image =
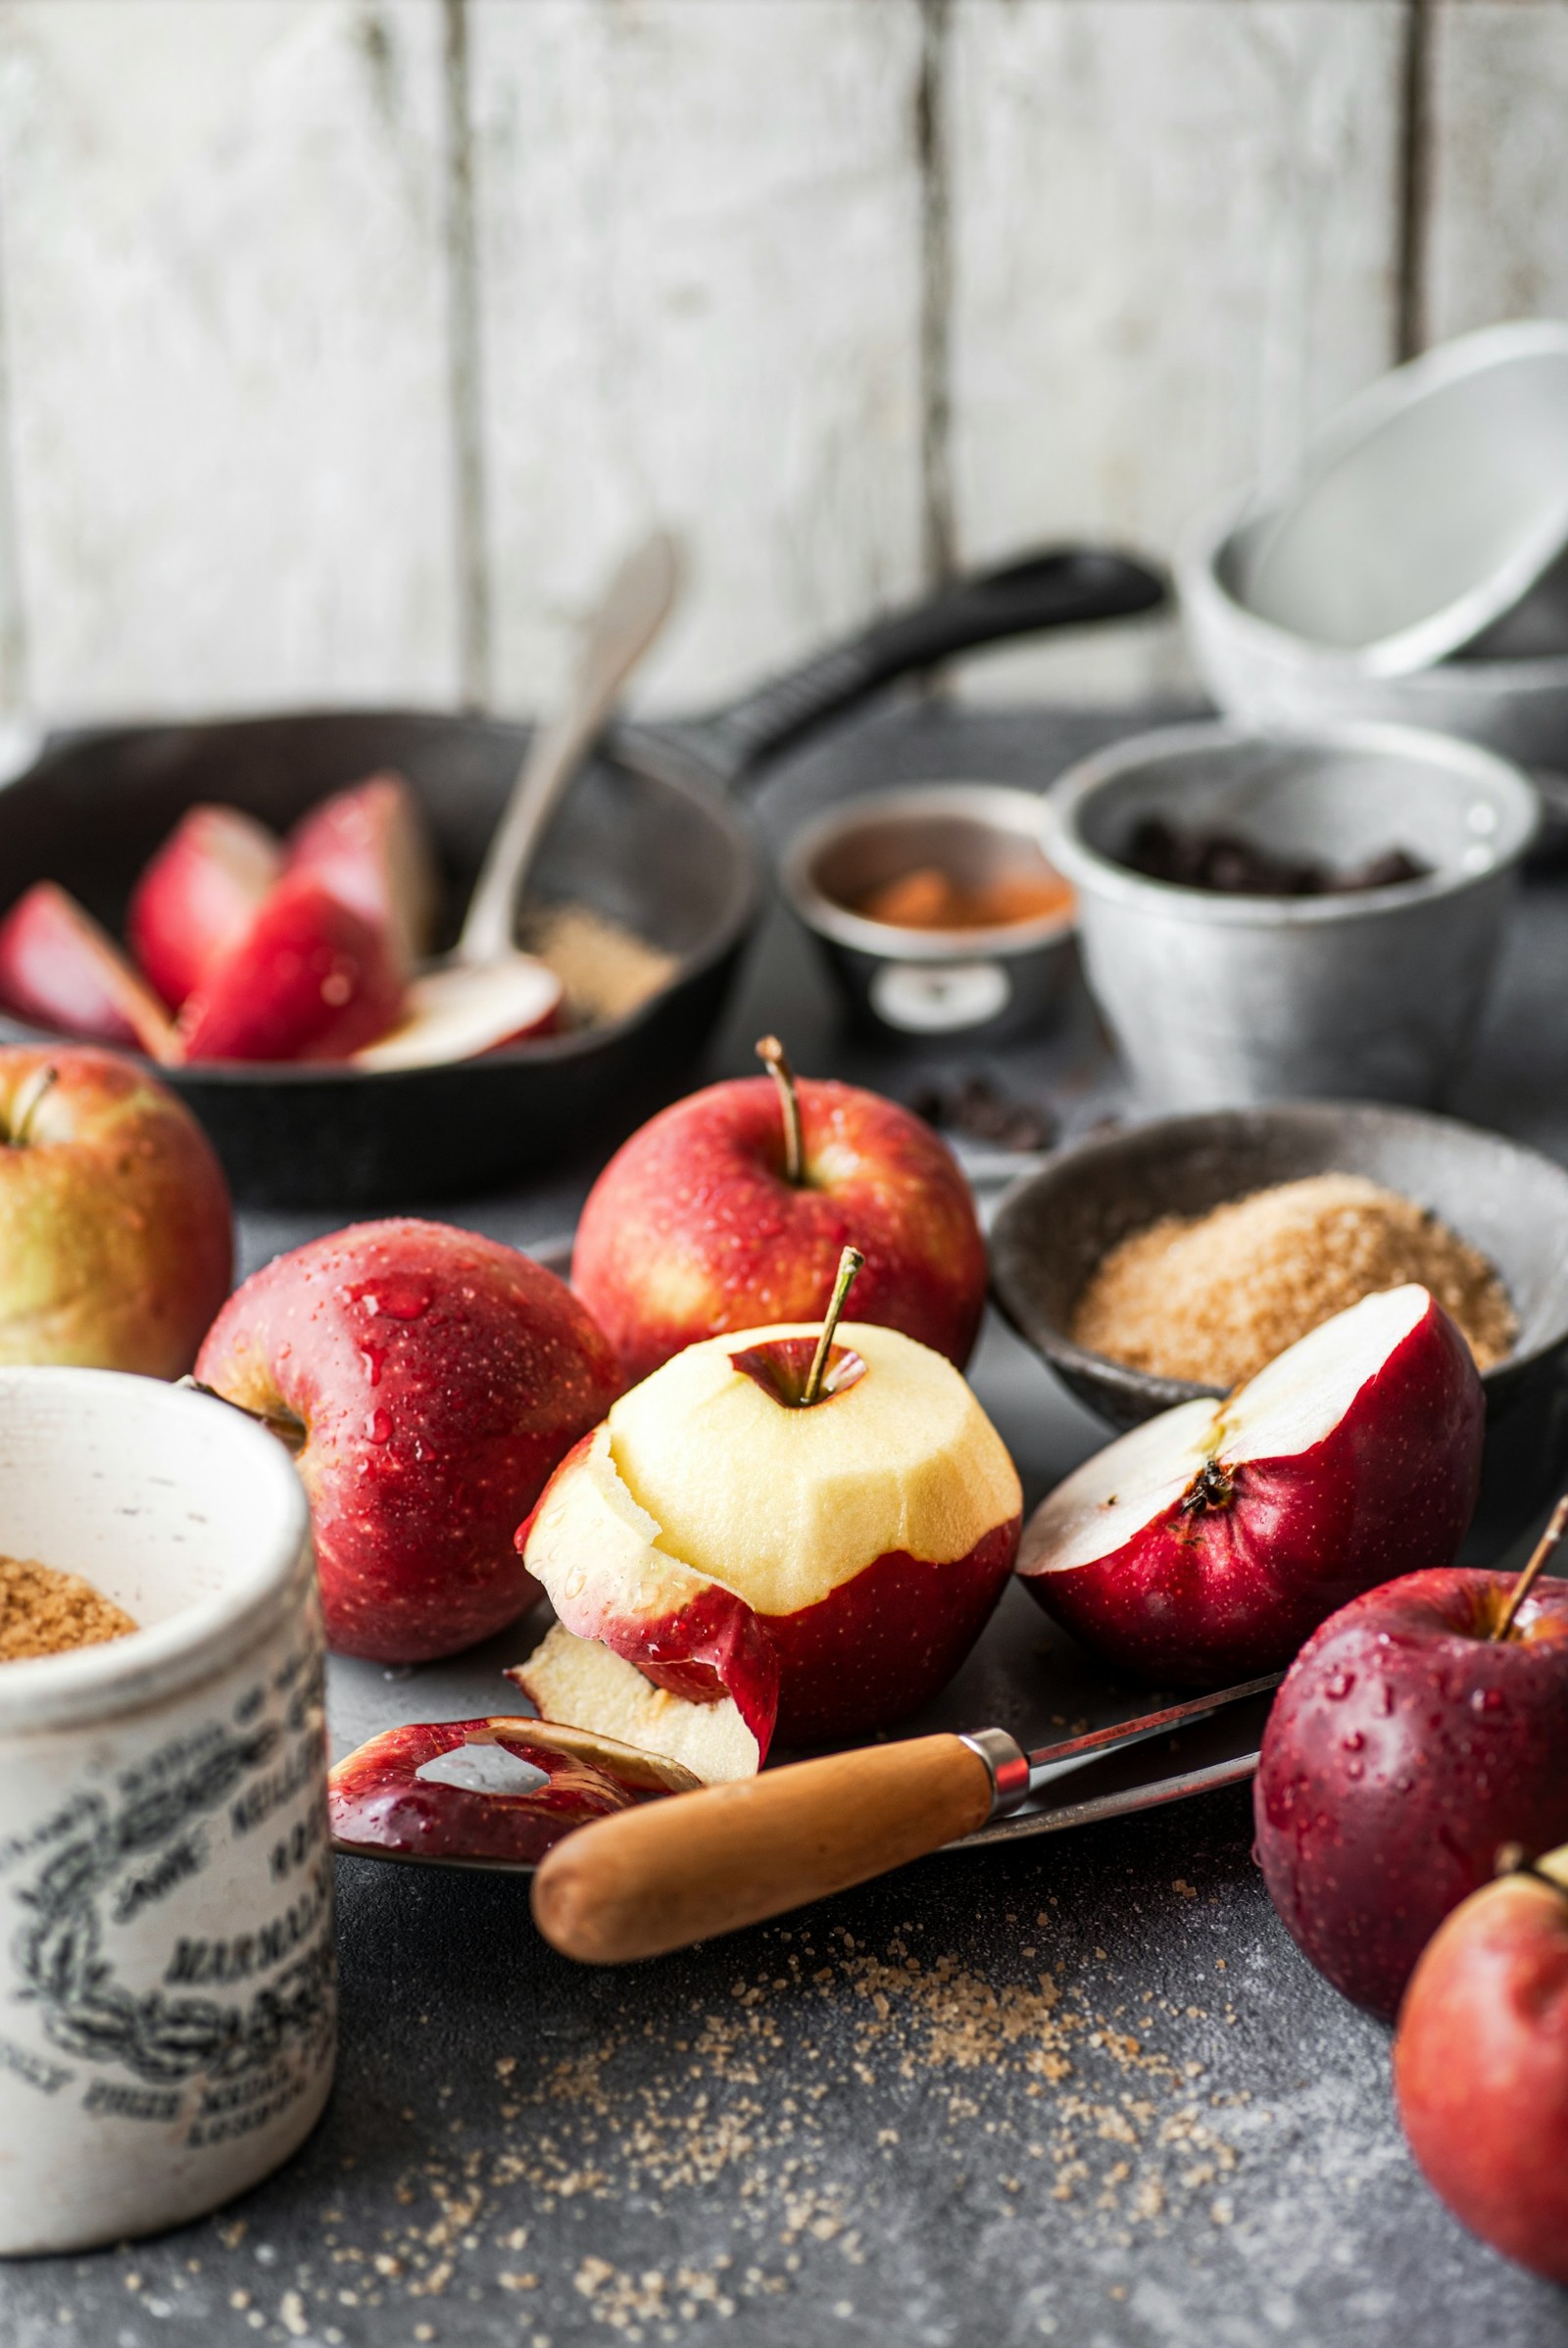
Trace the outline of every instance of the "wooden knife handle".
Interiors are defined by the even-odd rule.
[[[540,1931],[557,1950],[581,1962],[610,1964],[651,1957],[764,1920],[888,1872],[975,1829],[991,1814],[992,1785],[986,1762],[956,1735],[939,1735],[792,1764],[755,1778],[647,1803],[580,1829],[548,1854],[533,1879],[532,1911]]]

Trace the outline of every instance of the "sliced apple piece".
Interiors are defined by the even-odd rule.
[[[198,985],[216,956],[242,934],[282,871],[283,851],[268,828],[235,808],[218,805],[192,807],[146,866],[132,896],[126,918],[126,940],[143,972],[165,1002],[176,1011]]]
[[[284,875],[235,941],[209,966],[200,989],[184,1003],[178,1024],[190,1060],[296,1061],[343,1059],[387,1031],[401,1014],[404,988],[382,929],[367,921],[313,874],[304,872]]]
[[[691,1790],[698,1782],[690,1773],[640,1751],[570,1728],[518,1715],[395,1728],[369,1740],[337,1764],[328,1777],[328,1808],[332,1835],[340,1845],[370,1853],[427,1860],[534,1865],[565,1834],[579,1826],[669,1792]]]
[[[518,1541],[567,1632],[603,1644],[656,1687],[688,1702],[728,1694],[764,1759],[771,1731],[789,1744],[862,1733],[914,1711],[952,1676],[988,1619],[1014,1560],[1021,1509],[1017,1476],[998,1436],[953,1364],[897,1332],[858,1323],[843,1329],[816,1400],[806,1401],[804,1372],[820,1331],[791,1324],[717,1338],[688,1348],[613,1405],[605,1424],[562,1463]],[[674,1745],[670,1704],[654,1708],[623,1678],[549,1643],[518,1675],[539,1702],[639,1741],[655,1736],[704,1773],[750,1758],[716,1724],[682,1723]]]
[[[391,771],[377,774],[322,802],[300,821],[289,839],[289,868],[313,872],[367,921],[385,929],[401,973],[407,978],[429,950],[438,906],[438,879],[424,819],[408,782]]]
[[[403,1018],[384,1036],[356,1054],[357,1065],[381,1071],[422,1067],[470,1059],[507,1045],[553,1031],[564,996],[560,980],[542,961],[520,953],[496,963],[468,966],[453,963],[413,979],[407,991]]]
[[[1105,1447],[1060,1484],[1029,1520],[1016,1569],[1043,1607],[1115,1666],[1162,1685],[1217,1685],[1285,1665],[1315,1626],[1362,1590],[1409,1571],[1451,1564],[1476,1502],[1485,1426],[1481,1385],[1466,1341],[1426,1289],[1412,1284],[1372,1296],[1314,1330],[1223,1401],[1184,1403]]]
[[[595,1732],[680,1765],[700,1784],[725,1783],[757,1775],[763,1750],[731,1697],[720,1695],[710,1701],[692,1701],[650,1680],[642,1670],[607,1645],[575,1636],[557,1623],[527,1661],[508,1673],[546,1718],[592,1725]]]
[[[135,972],[110,937],[74,899],[54,883],[41,882],[23,894],[0,925],[0,1001],[17,1017],[88,1041],[139,1049],[168,1065],[182,1057],[178,1037],[162,1004]]]

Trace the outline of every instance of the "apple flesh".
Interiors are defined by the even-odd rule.
[[[572,1263],[572,1283],[611,1337],[628,1380],[640,1380],[688,1345],[717,1334],[808,1319],[820,1309],[847,1243],[867,1258],[856,1290],[857,1319],[897,1329],[962,1367],[975,1344],[986,1293],[986,1253],[968,1186],[946,1145],[912,1113],[871,1093],[840,1083],[801,1081],[797,1087],[803,1143],[802,1179],[787,1179],[784,1120],[773,1081],[762,1076],[717,1084],[663,1110],[625,1143],[594,1184],[579,1224]]]
[[[24,892],[0,925],[0,1003],[17,1017],[89,1042],[139,1049],[166,1064],[181,1056],[177,1035],[163,1006],[100,926],[67,892],[45,881]]]
[[[1010,1458],[961,1377],[945,1358],[897,1332],[857,1322],[845,1326],[821,1399],[805,1407],[789,1397],[803,1358],[815,1348],[818,1329],[795,1324],[741,1333],[690,1347],[614,1404],[604,1427],[563,1462],[518,1539],[527,1564],[554,1601],[561,1627],[516,1676],[543,1709],[672,1754],[704,1778],[747,1776],[765,1758],[771,1737],[795,1745],[861,1735],[915,1711],[954,1674],[994,1609],[1015,1554],[1022,1499]],[[656,1691],[658,1704],[592,1651],[597,1645]]]
[[[218,1316],[197,1361],[198,1380],[239,1406],[296,1432],[297,1465],[309,1494],[328,1639],[343,1651],[396,1664],[453,1653],[514,1621],[537,1593],[512,1538],[558,1461],[602,1416],[619,1389],[618,1373],[607,1341],[564,1284],[521,1253],[472,1232],[401,1217],[354,1226],[281,1256],[246,1281]]]
[[[1465,1339],[1427,1291],[1412,1284],[1372,1296],[1314,1330],[1223,1401],[1193,1400],[1117,1440],[1067,1478],[1032,1516],[1017,1569],[1045,1610],[1118,1669],[1165,1687],[1221,1685],[1285,1666],[1316,1625],[1361,1590],[1417,1567],[1451,1564],[1476,1503],[1485,1414],[1479,1378]]]
[[[1394,2077],[1398,2112],[1414,2156],[1433,2188],[1467,2226],[1500,2253],[1558,2284],[1568,2285],[1568,1849],[1558,1848],[1537,1862],[1536,1870],[1516,1872],[1476,1891],[1445,1921],[1419,1962],[1404,1998],[1394,2052]]]
[[[289,839],[289,868],[312,873],[371,926],[384,932],[399,973],[406,979],[430,949],[440,892],[431,850],[418,803],[402,775],[380,773],[320,803],[303,818]]]
[[[387,1034],[355,1054],[356,1066],[385,1071],[453,1063],[555,1031],[564,998],[561,982],[545,963],[532,956],[517,953],[498,962],[472,965],[451,964],[416,977],[408,987],[402,1018]]]
[[[237,808],[204,804],[190,809],[147,865],[132,895],[126,918],[126,940],[139,965],[166,1003],[176,1010],[201,983],[209,966],[247,927],[283,869],[283,850],[270,832]]]
[[[114,1054],[85,1048],[0,1048],[0,1363],[81,1365],[173,1379],[189,1372],[203,1334],[227,1294],[231,1272],[231,1210],[224,1177],[210,1144],[190,1112],[145,1069]]]
[[[699,1783],[689,1773],[607,1738],[520,1716],[393,1728],[339,1761],[328,1777],[328,1810],[331,1833],[338,1847],[374,1855],[475,1864],[532,1866],[575,1828],[670,1792],[690,1790]]]
[[[1293,1665],[1271,1708],[1255,1786],[1256,1853],[1275,1908],[1306,1956],[1347,1998],[1391,2018],[1421,1952],[1446,1915],[1494,1875],[1497,1850],[1510,1842],[1536,1850],[1568,1837],[1568,1586],[1538,1583],[1505,1639],[1494,1637],[1515,1580],[1512,1575],[1451,1568],[1418,1572],[1361,1595],[1316,1630]]]
[[[200,986],[182,1006],[179,1023],[186,1057],[190,1060],[288,1061],[343,1059],[387,1032],[401,1014],[404,985],[383,930],[368,922],[310,872],[285,875],[234,940],[208,965]]]

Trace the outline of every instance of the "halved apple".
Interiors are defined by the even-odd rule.
[[[402,776],[391,771],[377,774],[320,803],[298,823],[287,844],[290,870],[312,872],[367,921],[384,930],[401,973],[406,977],[430,949],[438,903],[438,882],[425,823],[411,788]]]
[[[287,1061],[343,1059],[382,1035],[396,1022],[403,1004],[403,983],[382,927],[367,921],[311,872],[286,873],[233,942],[208,966],[198,991],[187,999],[178,1020],[186,1055],[191,1060]]]
[[[336,1842],[368,1853],[418,1859],[532,1865],[574,1828],[669,1792],[691,1790],[698,1782],[689,1772],[605,1737],[518,1715],[393,1728],[369,1740],[333,1767],[328,1780],[328,1815]]]
[[[86,1041],[139,1049],[168,1065],[182,1057],[178,1037],[163,1006],[103,929],[74,899],[54,883],[42,882],[25,891],[0,924],[0,1002],[18,1017]]]
[[[1476,1503],[1485,1424],[1481,1384],[1463,1335],[1425,1289],[1411,1284],[1369,1296],[1316,1329],[1221,1402],[1192,1400],[1110,1443],[1066,1479],[1031,1516],[1016,1569],[1045,1609],[1118,1668],[1162,1685],[1217,1685],[1286,1664],[1315,1626],[1360,1591],[1408,1571],[1451,1564]]]
[[[219,805],[192,807],[146,866],[133,892],[126,918],[126,940],[143,972],[165,1002],[176,1011],[200,983],[214,958],[243,933],[283,869],[282,846],[267,828],[236,808]]]
[[[1016,1551],[1022,1498],[1011,1459],[959,1373],[943,1357],[892,1329],[845,1324],[816,1400],[805,1400],[805,1376],[821,1333],[810,1324],[789,1324],[715,1338],[687,1348],[612,1406],[604,1425],[563,1461],[518,1539],[527,1566],[554,1601],[561,1625],[514,1676],[550,1714],[672,1754],[703,1777],[747,1775],[765,1758],[771,1734],[794,1745],[861,1734],[917,1710],[956,1669],[994,1609]]]

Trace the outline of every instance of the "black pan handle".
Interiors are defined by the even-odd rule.
[[[1131,616],[1155,610],[1167,601],[1168,583],[1148,564],[1111,551],[1071,547],[1037,554],[994,570],[954,580],[922,600],[878,621],[859,635],[760,687],[684,731],[693,748],[727,782],[734,782],[822,722],[864,701],[891,682],[975,647],[1048,629]]]

